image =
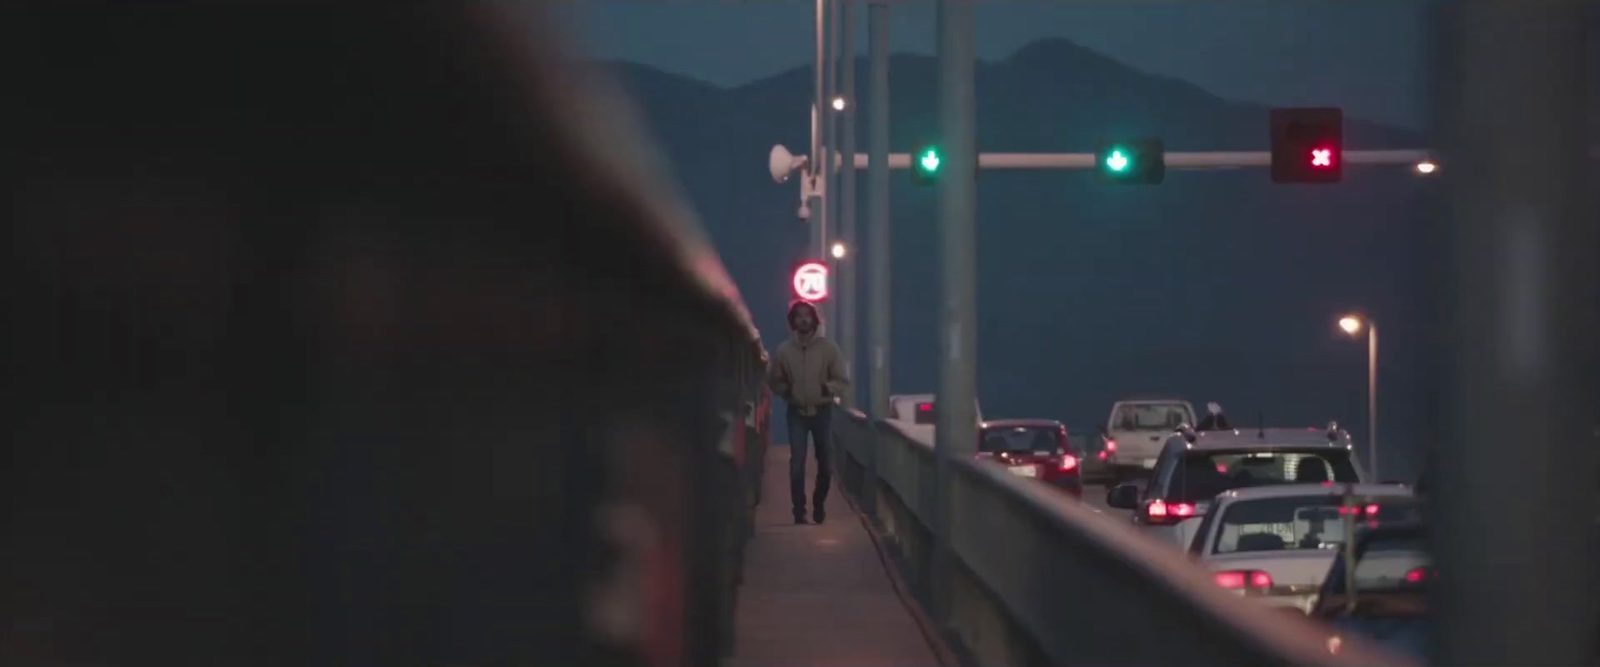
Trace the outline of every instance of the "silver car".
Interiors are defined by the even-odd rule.
[[[1229,490],[1217,496],[1195,533],[1189,554],[1213,571],[1217,584],[1242,596],[1258,599],[1268,604],[1309,613],[1316,602],[1317,593],[1346,539],[1346,530],[1398,513],[1413,518],[1416,508],[1408,486],[1382,484],[1289,484]]]

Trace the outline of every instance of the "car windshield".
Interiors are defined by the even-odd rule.
[[[1066,444],[1062,439],[1060,429],[1053,426],[1015,426],[1011,427],[992,427],[984,430],[980,442],[980,451],[990,453],[1052,452],[1065,448]]]
[[[1338,546],[1345,538],[1343,517],[1340,512],[1342,499],[1334,495],[1317,495],[1245,500],[1229,504],[1221,516],[1213,553],[1221,554],[1247,552],[1330,549]]]
[[[1220,493],[1238,488],[1299,483],[1335,482],[1354,483],[1359,481],[1348,451],[1340,449],[1318,448],[1312,449],[1238,450],[1193,450],[1185,453],[1182,463],[1174,472],[1168,489],[1167,500],[1190,503],[1209,500]]]
[[[1177,429],[1180,425],[1192,422],[1187,406],[1180,402],[1164,402],[1162,403],[1145,403],[1125,404],[1119,407],[1110,427],[1114,430],[1123,431],[1169,431]]]

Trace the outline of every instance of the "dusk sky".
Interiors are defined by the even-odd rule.
[[[1134,2],[984,2],[976,10],[977,54],[984,60],[1000,59],[1033,40],[1064,37],[1142,70],[1186,80],[1227,98],[1276,105],[1331,105],[1344,107],[1351,115],[1411,127],[1421,127],[1427,112],[1425,64],[1428,0],[1174,1],[1143,0]],[[660,2],[595,0],[564,5],[557,12],[570,20],[584,49],[595,58],[629,60],[722,85],[739,85],[812,61],[814,3],[804,0],[762,0],[758,2]],[[933,54],[935,2],[898,3],[892,10],[891,41],[895,52]],[[860,53],[865,54],[865,8],[859,14]]]

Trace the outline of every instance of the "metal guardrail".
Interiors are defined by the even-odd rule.
[[[976,461],[955,461],[951,492],[950,543],[956,564],[948,632],[978,665],[1401,665],[1410,663],[1369,646],[1345,641],[1338,655],[1329,654],[1325,637],[1311,621],[1238,598],[1216,587],[1207,574],[1180,554],[1137,533],[1131,526],[1106,519],[1063,494]],[[874,519],[894,546],[906,579],[925,596],[929,590],[931,488],[934,477],[934,448],[885,421],[873,421],[854,409],[835,422],[845,491],[860,496],[866,485],[876,483]],[[868,480],[869,457],[876,457],[877,480]]]

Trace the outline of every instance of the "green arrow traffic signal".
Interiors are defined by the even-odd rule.
[[[921,148],[912,154],[913,162],[913,178],[920,184],[931,184],[935,182],[943,161],[942,156],[937,146],[929,145]]]
[[[1127,170],[1130,161],[1121,149],[1113,149],[1106,161],[1106,165],[1111,171],[1120,172]]]
[[[1133,183],[1152,184],[1161,183],[1164,179],[1165,170],[1164,147],[1161,139],[1139,138],[1120,141],[1097,141],[1095,156],[1096,175],[1100,181],[1110,183]]]

